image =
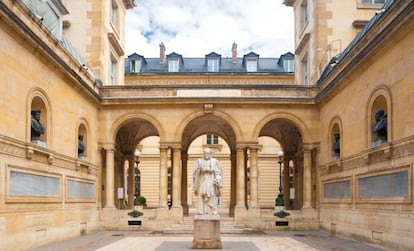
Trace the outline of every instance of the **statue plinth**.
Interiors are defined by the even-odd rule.
[[[42,147],[46,147],[47,146],[45,141],[38,139],[31,139],[31,143],[35,144]]]
[[[193,244],[192,249],[222,249],[222,244],[220,234],[220,219],[219,215],[195,215],[194,222],[193,240]]]

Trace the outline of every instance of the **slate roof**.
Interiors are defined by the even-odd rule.
[[[231,57],[222,58],[220,54],[213,52],[206,55],[206,57],[200,58],[190,58],[182,57],[183,56],[174,52],[166,56],[167,60],[164,64],[160,64],[160,58],[146,58],[143,56],[136,53],[131,54],[125,60],[125,74],[128,75],[135,74],[139,75],[154,74],[201,74],[205,73],[214,74],[283,74],[292,73],[286,71],[283,67],[283,63],[280,63],[280,58],[260,58],[258,54],[251,52],[242,58],[238,57],[237,59],[237,63],[233,63]],[[256,72],[247,72],[244,63],[244,57],[255,57],[258,61],[258,68]],[[168,59],[171,57],[181,57],[182,61],[181,63],[179,72],[168,72]],[[216,57],[220,58],[219,72],[208,72],[207,61],[209,57]],[[140,59],[139,58],[143,60],[143,62],[140,73],[130,72],[130,61],[134,59]],[[283,55],[294,55],[290,52]]]

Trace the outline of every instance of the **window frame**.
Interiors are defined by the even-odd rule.
[[[180,68],[180,63],[179,58],[172,58],[168,60],[168,72],[179,72]]]
[[[247,58],[246,61],[246,72],[257,72],[258,68],[258,63],[256,58]]]
[[[208,59],[207,60],[207,68],[208,72],[219,72],[219,59],[217,58],[210,58]]]

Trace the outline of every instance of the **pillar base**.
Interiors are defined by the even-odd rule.
[[[196,215],[194,219],[193,245],[192,248],[195,249],[222,249],[222,244],[220,234],[220,219],[219,215]]]

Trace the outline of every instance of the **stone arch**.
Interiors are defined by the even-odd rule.
[[[41,111],[41,117],[40,121],[45,129],[45,133],[43,138],[49,148],[51,147],[52,132],[51,127],[52,129],[52,111],[50,99],[47,94],[42,88],[34,87],[29,90],[27,98],[26,126],[26,141],[31,142],[31,128],[30,124],[31,118],[31,111],[36,109]]]
[[[290,121],[299,131],[302,136],[304,142],[312,142],[311,135],[308,128],[306,127],[305,123],[301,119],[294,115],[289,113],[275,113],[267,116],[256,126],[252,136],[252,138],[258,138],[260,135],[260,133],[264,126],[269,122],[276,119],[284,119]]]
[[[379,109],[383,109],[387,117],[387,140],[388,142],[392,140],[392,97],[390,89],[385,85],[380,85],[372,91],[368,100],[365,111],[366,115],[365,117],[366,137],[366,147],[370,148],[374,138],[372,131],[372,127],[375,122],[375,112]]]
[[[183,142],[183,138],[189,137],[184,135],[186,130],[196,121],[203,117],[207,120],[212,117],[216,121],[220,120],[222,125],[226,124],[227,129],[231,128],[231,130],[234,135],[230,137],[230,134],[226,138],[223,132],[218,132],[218,135],[222,137],[230,145],[232,144],[227,140],[234,140],[234,145],[237,140],[241,138],[241,130],[236,122],[228,115],[224,113],[216,111],[212,113],[198,112],[186,117],[178,127],[176,135],[176,141],[180,141]],[[203,134],[200,129],[198,136]],[[191,139],[188,143],[187,147],[190,145]],[[192,137],[193,139],[197,137]],[[185,148],[185,145],[182,146]]]
[[[291,194],[289,189],[283,191],[284,196],[281,197],[284,204],[290,209],[299,209],[305,204],[309,204],[311,201],[304,201],[304,184],[310,184],[310,172],[305,172],[304,169],[311,170],[312,168],[311,163],[312,163],[309,146],[305,143],[311,143],[311,136],[308,129],[301,119],[291,114],[285,113],[276,113],[268,116],[262,121],[256,129],[255,134],[258,137],[266,136],[275,139],[279,144],[284,153],[282,160],[278,158],[277,148],[271,157],[275,160],[278,159],[283,166],[282,178],[278,180],[284,184],[280,187],[288,187],[289,181],[289,166],[291,162],[295,168],[294,185],[295,195],[295,199],[290,199]],[[262,179],[264,177],[259,171],[258,179]],[[308,189],[307,189],[310,194],[312,192]],[[287,168],[285,172],[285,165]]]
[[[153,135],[160,136],[158,137],[163,138],[165,137],[165,133],[161,124],[153,117],[147,114],[141,113],[135,113],[133,114],[123,115],[113,122],[109,135],[107,135],[107,140],[112,141],[110,142],[115,142],[117,135],[117,134],[122,127],[126,124],[135,120],[139,121],[145,121],[149,124],[152,125],[157,133]]]

